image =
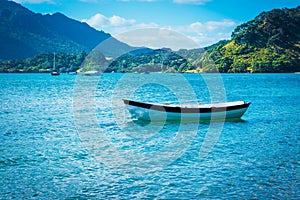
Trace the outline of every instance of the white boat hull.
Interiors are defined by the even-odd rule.
[[[124,103],[127,104],[129,110],[133,118],[145,120],[150,121],[222,121],[230,119],[237,119],[241,118],[246,111],[250,103],[246,103],[242,101],[237,102],[233,102],[214,104],[190,105],[185,105],[181,106],[177,105],[155,104],[151,104],[152,107],[146,106],[151,103],[144,103],[126,100],[124,100]]]

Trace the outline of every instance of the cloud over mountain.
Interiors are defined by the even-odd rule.
[[[111,17],[107,17],[99,13],[95,14],[95,15],[88,19],[83,19],[82,22],[85,22],[94,27],[99,28],[111,26],[115,27],[116,26],[130,26],[134,24],[135,24],[136,21],[132,19],[126,19],[122,17],[115,15],[114,15]]]

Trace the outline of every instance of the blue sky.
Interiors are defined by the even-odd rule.
[[[174,35],[182,35],[192,40],[198,45],[202,47],[212,44],[222,39],[230,39],[231,33],[236,26],[253,18],[263,11],[268,11],[275,8],[291,8],[300,5],[300,0],[71,0],[13,0],[33,11],[41,14],[60,12],[71,18],[88,23],[91,26],[97,29],[111,34],[117,38],[133,45],[141,45],[139,44],[133,44],[129,37],[121,37],[125,33],[147,28],[152,28],[169,30],[177,33]]]

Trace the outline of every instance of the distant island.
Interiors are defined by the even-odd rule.
[[[0,1],[0,21],[2,25],[0,31],[0,39],[2,46],[0,53],[0,73],[50,73],[53,62],[53,52],[56,52],[56,65],[62,72],[85,71],[94,70],[108,72],[135,72],[139,73],[152,72],[178,72],[195,73],[204,72],[241,73],[279,73],[300,72],[300,7],[289,9],[276,9],[260,14],[252,20],[236,27],[231,36],[231,40],[221,41],[206,48],[189,50],[183,49],[176,51],[167,48],[159,49],[139,48],[130,46],[115,39],[109,34],[94,29],[85,24],[66,17],[59,13],[51,15],[43,15],[34,13],[16,3],[8,1]],[[109,37],[114,42],[113,48],[90,53],[95,46]],[[96,63],[83,62],[91,53],[98,58]]]

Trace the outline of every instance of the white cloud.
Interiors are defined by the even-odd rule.
[[[109,17],[109,21],[112,26],[116,26],[133,25],[135,22],[135,20],[130,19],[128,20],[119,16],[114,15],[114,17],[113,15],[110,19]]]
[[[98,0],[79,0],[80,2],[91,3],[98,3],[100,1]]]
[[[202,5],[206,3],[212,1],[210,0],[173,0],[174,3],[183,4],[195,4]]]
[[[14,0],[15,2],[20,3],[26,3],[33,4],[48,3],[54,3],[54,1],[52,0]]]
[[[176,28],[176,30],[190,37],[203,47],[206,46],[210,45],[224,39],[230,39],[231,33],[236,25],[234,21],[226,19],[219,21],[209,21],[201,23],[202,22],[195,22],[187,26],[181,26]]]
[[[118,1],[127,2],[137,1],[142,2],[154,2],[158,0],[120,0]]]
[[[141,47],[143,46],[152,48],[156,49],[157,48],[161,48],[165,47],[170,48],[174,50],[182,49],[186,49],[199,48],[200,46],[194,41],[188,37],[177,32],[169,29],[161,28],[144,28],[142,29],[138,29],[126,32],[116,35],[115,36],[118,40],[122,41],[132,46],[136,46]]]
[[[236,25],[236,23],[234,21],[226,19],[225,19],[221,21],[209,21],[204,23],[198,22],[193,23],[189,25],[189,30],[197,32],[205,32],[214,31],[218,29],[224,29],[222,28],[232,27]]]
[[[136,20],[132,19],[127,19],[120,16],[114,15],[112,17],[108,17],[103,15],[99,13],[98,13],[88,19],[84,19],[80,21],[85,22],[96,29],[101,30],[103,30],[113,35],[115,35],[132,30],[134,30],[144,28],[154,28],[159,26],[155,23],[137,23]]]
[[[88,19],[83,19],[82,21],[99,30],[103,30],[111,34],[118,39],[133,46],[146,46],[154,48],[167,47],[174,49],[183,48],[196,48],[197,45],[204,47],[212,44],[224,39],[230,39],[231,33],[236,25],[234,21],[228,19],[224,19],[219,21],[195,22],[188,25],[178,26],[161,26],[155,23],[137,23],[137,21],[133,19],[127,19],[123,17],[115,15],[108,17],[98,13]]]
[[[107,17],[99,13],[95,14],[95,15],[88,19],[83,19],[82,22],[85,22],[91,26],[100,29],[107,27],[113,27],[126,26],[130,26],[134,24],[135,24],[135,20],[131,19],[126,19],[115,15],[111,17]]]
[[[136,20],[130,19],[126,19],[122,17],[115,15],[111,17],[107,17],[99,13],[88,19],[83,19],[82,22],[86,22],[91,26],[99,30],[103,30],[111,34],[116,38],[121,41],[133,46],[144,46],[152,48],[159,48],[166,47],[174,49],[185,48],[196,48],[197,44],[190,39],[183,35],[171,30],[164,27],[160,27],[155,23],[137,23]]]

